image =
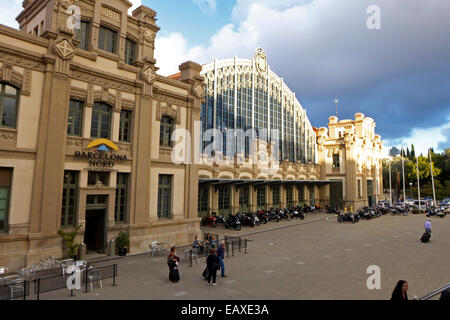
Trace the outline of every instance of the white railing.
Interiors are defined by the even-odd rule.
[[[420,298],[417,300],[427,300],[443,292],[448,289],[450,289],[450,283],[449,283],[445,285]]]

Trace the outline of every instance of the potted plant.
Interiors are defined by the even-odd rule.
[[[66,232],[60,229],[57,233],[63,237],[64,244],[67,249],[69,250],[69,255],[68,253],[69,258],[73,258],[74,260],[78,260],[77,253],[77,252],[79,245],[78,243],[75,243],[75,239],[79,230],[81,229],[82,225],[78,225],[74,230],[70,232]]]
[[[121,231],[116,239],[116,241],[118,248],[119,256],[126,256],[127,252],[128,247],[129,249],[130,242],[129,238],[129,234],[122,231]]]

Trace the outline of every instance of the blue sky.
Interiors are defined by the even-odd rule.
[[[450,18],[450,1],[433,0],[195,0],[132,0],[136,5],[143,4],[155,9],[161,30],[158,35],[155,54],[160,74],[167,75],[177,72],[179,64],[187,60],[192,60],[202,64],[213,60],[232,57],[251,58],[256,47],[265,48],[271,68],[282,77],[306,109],[314,126],[325,126],[329,116],[335,113],[334,98],[339,98],[339,118],[352,118],[357,111],[374,118],[377,124],[376,131],[381,135],[386,146],[399,146],[414,143],[417,151],[425,153],[428,146],[438,150],[450,147]],[[4,8],[0,22],[15,27],[14,18],[20,10],[20,0],[0,0],[0,5]],[[380,8],[381,30],[369,30],[366,23],[369,16],[367,8],[374,4]]]

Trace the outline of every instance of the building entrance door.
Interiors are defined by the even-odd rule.
[[[373,180],[367,180],[367,188],[368,202],[368,206],[370,207],[374,206],[375,198],[374,200]]]
[[[333,181],[337,181],[330,184],[330,207],[335,208],[343,208],[343,186],[342,181],[338,180],[331,180]]]
[[[86,222],[84,240],[86,247],[87,252],[95,252],[103,254],[106,252],[107,220],[107,202],[108,196],[102,195],[98,196],[97,195],[93,196],[87,196],[86,217]]]

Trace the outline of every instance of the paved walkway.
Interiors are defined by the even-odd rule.
[[[173,284],[168,281],[168,269],[164,257],[149,259],[144,255],[128,257],[112,261],[98,263],[99,266],[114,263],[119,263],[118,287],[111,287],[111,280],[104,281],[104,289],[96,288],[90,293],[77,293],[76,297],[68,297],[68,290],[63,290],[42,294],[40,299],[193,299],[197,300],[222,299],[389,299],[394,286],[400,278],[409,281],[409,297],[421,296],[450,281],[450,217],[432,219],[433,238],[430,243],[424,244],[419,241],[425,220],[424,215],[394,216],[384,216],[377,219],[353,224],[349,223],[339,224],[333,215],[317,214],[308,216],[304,221],[272,222],[264,226],[252,228],[245,227],[241,232],[233,232],[220,227],[214,229],[214,233],[236,235],[259,231],[265,231],[246,236],[250,240],[248,254],[239,253],[234,257],[225,260],[228,278],[218,278],[218,287],[209,287],[200,275],[205,267],[204,261],[189,268],[185,261],[180,264],[181,282]],[[369,275],[365,272],[370,264],[381,267],[381,290],[369,290],[365,284]],[[182,252],[178,252],[179,258],[184,258]]]

